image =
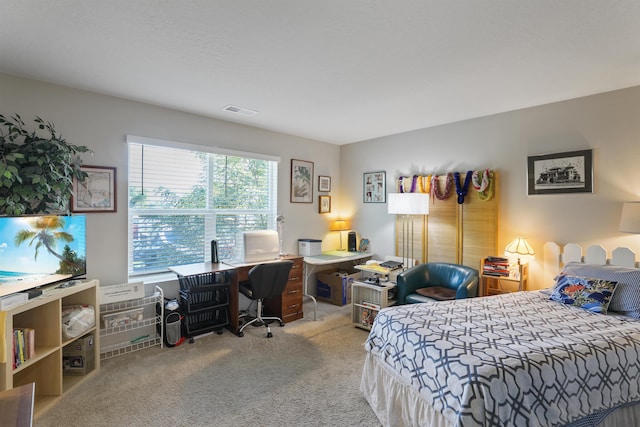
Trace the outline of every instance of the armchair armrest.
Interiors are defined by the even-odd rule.
[[[397,276],[396,289],[396,299],[398,305],[406,304],[406,296],[414,292],[418,289],[424,287],[426,283],[425,270],[424,263],[404,271]]]

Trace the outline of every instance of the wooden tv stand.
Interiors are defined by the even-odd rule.
[[[36,418],[52,406],[68,391],[99,370],[100,364],[99,321],[98,280],[90,280],[65,288],[58,288],[54,285],[42,288],[44,294],[3,311],[5,318],[4,326],[0,325],[4,339],[5,360],[0,360],[0,391],[6,391],[25,384],[35,383],[35,393],[34,414]],[[63,375],[63,348],[79,340],[89,334],[94,334],[94,369],[86,375]],[[87,331],[82,336],[68,340],[62,338],[62,306],[90,304],[95,308],[95,326]],[[18,367],[13,367],[13,328],[35,328],[35,356],[27,360]]]

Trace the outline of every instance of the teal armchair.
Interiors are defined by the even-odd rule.
[[[458,299],[477,297],[479,276],[478,270],[465,266],[451,263],[433,262],[421,264],[408,269],[397,276],[396,298],[399,305],[437,300]]]

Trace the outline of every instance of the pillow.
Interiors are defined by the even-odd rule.
[[[617,282],[616,292],[610,302],[609,311],[614,311],[635,318],[640,318],[640,269],[607,265],[584,264],[575,262],[566,264],[561,274],[572,276],[590,277],[600,279]]]
[[[451,300],[455,299],[456,291],[452,289],[438,286],[433,286],[417,289],[415,292],[423,296],[431,298],[438,301]]]
[[[616,282],[609,281],[602,279],[563,275],[560,275],[549,299],[565,304],[576,306],[595,313],[606,314],[612,297],[617,286]]]

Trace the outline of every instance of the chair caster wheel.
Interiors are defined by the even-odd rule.
[[[284,322],[280,322],[280,327],[284,327],[285,325],[285,323]]]
[[[272,338],[273,334],[270,332],[268,333],[267,334],[267,338]]]
[[[244,332],[239,332],[238,335],[238,337],[243,337],[244,336]]]

